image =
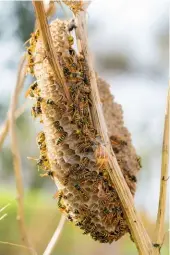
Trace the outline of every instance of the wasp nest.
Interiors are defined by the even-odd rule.
[[[66,99],[62,86],[57,83],[55,75],[51,67],[42,41],[38,30],[32,34],[28,51],[28,71],[36,77],[36,81],[31,85],[28,92],[29,96],[35,99],[35,104],[32,109],[32,116],[39,117],[43,125],[43,131],[38,134],[37,141],[40,151],[40,157],[37,163],[40,169],[46,171],[44,175],[49,175],[57,181],[58,185],[58,206],[63,212],[67,214],[68,219],[84,230],[84,234],[90,234],[92,238],[103,243],[111,242],[117,240],[129,230],[126,222],[124,216],[118,196],[111,182],[107,171],[108,163],[106,154],[98,134],[93,126],[90,109],[92,105],[90,98],[90,87],[88,71],[88,67],[82,54],[77,54],[73,47],[73,38],[70,33],[68,22],[56,20],[51,23],[50,27],[53,43],[58,59],[59,64],[64,74],[66,85],[69,91],[71,102]],[[103,109],[107,124],[111,142],[122,171],[132,194],[134,195],[136,186],[136,174],[140,167],[139,160],[131,143],[130,134],[124,126],[123,121],[122,109],[120,105],[114,102],[109,90],[108,85],[102,80],[97,78],[98,85],[103,105]]]

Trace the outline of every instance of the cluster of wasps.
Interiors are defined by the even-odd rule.
[[[47,172],[45,174],[41,174],[41,176],[51,175],[52,177],[52,173],[50,169],[50,165],[47,153],[47,151],[45,139],[45,133],[41,131],[37,136],[37,145],[39,149],[40,153],[40,157],[37,159],[32,157],[28,157],[28,158],[36,161],[37,162],[38,170],[43,170]],[[40,95],[40,88],[39,90],[37,81],[34,81],[26,92],[24,97],[29,97],[34,99],[37,101],[36,102],[33,106],[31,111],[31,115],[35,118],[40,117],[40,121],[42,124],[42,113],[41,104],[43,101],[42,97]],[[38,29],[33,33],[31,34],[31,38],[25,43],[29,43],[29,45],[27,48],[27,69],[26,74],[30,74],[34,77],[34,67],[35,63],[34,58],[34,53],[37,41],[38,41],[39,35],[40,34]]]
[[[89,168],[90,161],[88,157],[83,157],[78,165],[73,165],[67,176],[70,185],[73,185],[75,196],[80,197],[80,195],[84,204],[74,211],[77,216],[77,226],[84,230],[84,234],[90,233],[93,239],[98,240],[103,243],[111,242],[120,238],[127,230],[127,226],[125,223],[120,227],[119,221],[125,222],[122,219],[122,211],[119,203],[116,208],[107,208],[108,205],[103,206],[103,202],[107,200],[108,204],[118,198],[113,187],[110,183],[110,180],[107,169],[108,165],[108,160],[107,153],[101,145],[95,143],[97,133],[91,122],[89,108],[92,104],[90,98],[90,91],[89,71],[84,56],[82,55],[77,56],[72,48],[70,46],[70,54],[69,58],[65,57],[63,64],[63,70],[65,77],[68,82],[72,103],[70,106],[70,112],[72,115],[72,123],[77,125],[77,130],[74,131],[77,138],[77,143],[80,153],[87,153],[91,151],[95,154],[95,167],[97,167],[97,171],[90,171]],[[94,194],[98,191],[100,185],[102,186],[103,194],[98,205],[100,211],[104,211],[101,215],[101,222],[110,225],[117,222],[119,228],[112,232],[110,232],[103,229],[101,232],[93,221],[94,213],[90,213],[89,209],[86,205],[90,199],[89,192],[86,186],[92,179],[94,182],[91,188]],[[69,213],[69,209],[67,209],[68,219],[73,220]],[[111,192],[115,193],[113,197],[110,196]],[[70,45],[74,41],[70,39]],[[60,208],[63,208],[63,205],[59,205]]]
[[[34,63],[35,65],[34,61],[35,63],[34,58],[34,53],[36,44],[38,40],[40,34],[38,29],[33,33],[32,32],[31,37],[25,44],[29,43],[29,47],[27,47],[27,58],[28,64],[27,73],[31,73],[29,74],[34,75]]]
[[[69,49],[68,49],[69,55],[65,56],[60,59],[60,63],[70,93],[71,103],[67,103],[67,110],[65,114],[69,114],[70,119],[70,125],[76,127],[71,135],[75,141],[76,150],[73,150],[73,158],[75,157],[78,162],[69,164],[66,170],[61,178],[61,173],[59,173],[64,189],[56,193],[55,196],[58,200],[58,207],[67,214],[70,221],[75,221],[77,226],[84,230],[84,234],[90,233],[93,239],[97,240],[103,243],[110,243],[114,240],[118,240],[122,235],[128,231],[127,224],[126,224],[117,194],[111,184],[108,174],[108,159],[107,154],[104,148],[97,140],[97,133],[93,126],[91,119],[90,110],[92,103],[90,97],[90,86],[88,66],[82,52],[78,56],[73,48],[74,39],[70,32],[77,27],[72,20],[67,28]],[[59,102],[54,101],[50,98],[46,100],[41,97],[41,92],[36,80],[30,87],[25,95],[37,100],[32,109],[32,113],[33,117],[40,117],[40,121],[43,122],[42,117],[42,108],[47,107],[61,113],[64,116],[64,110],[63,97],[59,95]],[[37,137],[37,142],[40,152],[40,157],[37,161],[38,167],[46,172],[43,176],[50,175],[52,178],[54,173],[51,170],[48,157],[46,141],[44,132],[40,132]],[[57,135],[55,146],[61,147],[61,152],[66,154],[66,149],[64,149],[64,145],[69,135],[64,129],[66,127],[62,124],[62,117],[59,119],[53,119],[53,126]],[[34,51],[39,35],[38,29],[31,36],[29,41],[30,45],[27,49],[28,55],[28,72],[34,76]],[[120,139],[114,138],[111,142],[117,147],[126,146],[126,142]],[[114,225],[116,230],[110,230]],[[65,157],[63,161],[66,163]],[[69,147],[70,144],[66,143]]]
[[[63,67],[63,71],[66,81],[69,85],[69,90],[72,103],[69,107],[70,108],[70,112],[72,116],[72,123],[77,125],[77,130],[75,130],[75,134],[78,138],[82,138],[80,144],[80,148],[82,144],[82,139],[84,139],[84,143],[82,150],[88,150],[88,147],[91,146],[91,141],[95,139],[96,135],[96,132],[92,126],[90,118],[90,113],[89,108],[91,104],[90,93],[91,91],[87,64],[82,53],[78,57],[72,46],[74,42],[73,38],[70,34],[69,39],[70,46],[69,51],[70,54],[69,57],[65,57],[62,65]],[[76,24],[72,21],[68,28],[69,32],[76,28]]]
[[[29,43],[29,46],[25,49],[27,49],[27,72],[25,73],[33,75],[34,77],[34,67],[35,63],[34,58],[34,53],[37,41],[38,41],[39,35],[39,30],[36,30],[35,32],[31,34],[31,38],[25,43]],[[40,96],[40,90],[39,90],[37,81],[34,81],[30,86],[25,95],[27,97],[35,98],[36,100],[36,102],[32,108],[32,109],[31,113],[34,118],[39,117],[41,117],[41,112],[42,114],[41,107],[41,103],[42,99]]]

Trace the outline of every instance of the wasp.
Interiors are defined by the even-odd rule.
[[[27,51],[28,51],[28,55],[32,55],[32,53],[35,49],[36,42],[38,41],[38,38],[40,34],[38,29],[33,33],[31,33],[31,35],[30,39],[29,39],[23,44],[27,44],[28,41],[30,46],[31,47],[29,47]]]
[[[93,147],[92,149],[93,143],[89,141],[90,142],[80,143],[78,146],[78,148],[80,152],[88,152],[93,151]]]
[[[129,179],[133,181],[133,182],[137,182],[137,179],[135,175],[128,175]]]
[[[40,63],[40,61],[34,62],[34,61],[33,57],[28,57],[28,58],[27,73],[26,71],[27,75],[29,73],[34,76],[34,65],[38,63]]]
[[[77,67],[76,63],[72,63],[71,66],[71,68],[72,66],[75,70]]]
[[[64,192],[60,191],[58,197],[58,203],[57,204],[60,209],[64,210],[67,208],[63,205],[62,205],[61,201],[63,197],[63,193]]]
[[[30,46],[27,50],[28,55],[31,56],[32,56],[32,51]]]
[[[102,169],[103,174],[104,182],[108,184],[108,181],[109,177],[108,170],[104,168],[105,169]]]
[[[86,167],[87,167],[87,166],[89,163],[90,162],[89,158],[85,157],[83,158],[82,158],[80,162],[79,169],[81,170]]]
[[[76,124],[77,123],[78,124],[80,120],[80,116],[78,111],[76,110],[74,113],[73,117]]]
[[[76,90],[74,86],[70,86],[69,89],[69,91],[72,95],[73,97],[75,94]]]
[[[108,238],[109,234],[108,232],[102,232],[101,235],[102,238]]]
[[[121,207],[117,206],[117,207],[112,208],[112,212],[115,213],[116,213],[117,217],[119,217],[117,216],[122,214],[122,210]]]
[[[64,67],[63,70],[65,76],[68,77],[69,77],[71,73],[69,69],[66,67]]]
[[[100,169],[106,166],[107,166],[108,162],[108,156],[106,152],[106,151],[103,146],[99,145],[95,152],[96,161],[97,165],[99,168]]]
[[[41,156],[37,161],[37,164],[38,168],[43,166],[45,160],[46,162],[47,160],[45,156]]]
[[[75,129],[75,134],[78,136],[80,136],[82,133],[81,129],[77,129],[76,131]]]
[[[83,233],[84,234],[88,234],[90,232],[87,228]]]
[[[42,131],[38,134],[37,139],[37,143],[39,148],[41,149],[42,147],[46,147],[42,144],[45,142],[45,133]]]
[[[76,107],[75,108],[75,104],[71,103],[73,104],[69,104],[71,105],[69,106],[71,111],[74,112]]]
[[[159,248],[159,252],[160,251],[163,244],[153,243],[153,245],[155,248]]]
[[[74,44],[74,40],[73,36],[69,35],[67,38],[70,46],[72,46]]]
[[[57,145],[58,145],[63,142],[67,135],[67,132],[65,132],[57,139],[56,144]]]
[[[73,185],[75,186],[73,187],[75,187],[79,192],[81,188],[80,187],[77,183]]]
[[[77,28],[76,23],[75,25],[75,20],[73,18],[70,23],[68,25],[68,31],[71,32],[72,30]]]
[[[34,69],[33,68],[34,64],[33,51],[32,46],[31,46],[27,49],[28,59],[27,57],[28,61],[28,65],[27,72],[28,72],[33,75],[34,73]]]
[[[86,214],[88,211],[88,205],[87,204],[83,204],[79,206],[80,212],[86,215]],[[92,220],[91,219],[90,217],[85,217],[83,221],[82,219],[82,223],[84,223],[85,220],[86,222],[86,223]]]
[[[78,122],[77,123],[79,127],[82,127],[88,124],[89,123],[89,119],[88,116],[84,116],[80,117]]]
[[[31,58],[28,59],[28,64],[27,73],[31,73],[29,74],[34,75],[34,60]]]
[[[85,169],[87,170],[83,170],[83,171],[80,175],[80,173],[77,174],[75,179],[77,180],[75,181],[80,181],[81,183],[85,181],[86,180],[90,179],[91,175],[92,174],[88,171],[90,170]]]
[[[83,96],[81,96],[81,102],[85,102],[85,103],[90,105],[91,106],[92,106],[92,102],[90,98],[88,97],[90,96],[85,95]]]
[[[35,32],[31,33],[31,38],[25,42],[25,45],[28,41],[30,44],[30,45],[34,45],[37,41],[40,34],[39,30],[37,29]]]
[[[140,168],[142,168],[142,166],[141,157],[139,156],[137,157],[137,161],[138,163]]]
[[[67,216],[68,220],[72,222],[73,220],[73,218],[69,215]]]
[[[124,145],[122,146],[127,145],[127,142],[123,139],[119,138],[121,137],[116,136],[112,136],[110,137],[111,141],[111,144],[114,145]]]
[[[37,98],[37,102],[39,103],[43,101],[43,98],[39,96]]]
[[[88,103],[87,102],[83,103],[85,102],[80,102],[79,106],[80,114],[83,115],[88,115]]]
[[[82,90],[82,92],[89,94],[91,91],[90,87],[86,85],[84,85],[81,90]]]
[[[31,97],[35,97],[35,95],[38,95],[38,90],[37,92],[38,84],[36,80],[34,83],[30,85],[29,89],[26,91],[25,96],[26,97],[28,97],[28,95]]]
[[[76,208],[74,211],[75,214],[79,214],[79,212]]]
[[[109,214],[110,212],[111,211],[106,208],[104,208],[103,211],[105,214]]]
[[[126,223],[125,222],[123,218],[122,217],[119,221],[118,228],[118,232],[120,232],[120,234],[125,232],[128,228]]]
[[[26,41],[25,45],[28,41],[30,45],[27,49],[28,59],[28,72],[30,72],[33,76],[34,72],[33,68],[34,64],[33,53],[35,49],[36,43],[38,39],[39,35],[39,30],[36,30],[35,32],[31,34],[31,38],[27,41]]]
[[[27,157],[28,159],[35,160],[37,162],[38,170],[40,169],[38,168],[45,166],[45,165],[49,165],[48,158],[47,160],[46,156],[42,156],[38,159],[33,157]]]
[[[71,72],[69,76],[69,78],[70,78],[72,82],[78,82],[78,81],[82,80],[82,76],[81,72]],[[76,90],[76,92],[77,92],[77,91]]]
[[[51,99],[49,99],[45,102],[49,105],[55,106],[53,105],[57,106],[58,101],[59,102],[64,103],[60,101],[64,98],[63,97],[62,94],[56,102],[55,102]]]
[[[83,80],[85,84],[90,84],[90,83],[89,79],[87,75],[84,75]]]
[[[49,99],[45,102],[50,105],[55,105],[54,101],[50,99]]]
[[[42,113],[41,108],[40,106],[33,106],[31,111],[31,115],[35,118]]]
[[[32,112],[31,112],[34,117],[36,117],[42,113],[41,107],[41,103],[43,100],[43,98],[41,97],[37,97],[37,102],[36,103],[32,108]]]
[[[54,172],[51,170],[47,170],[47,173],[43,174],[40,174],[41,178],[42,177],[48,176],[53,177]]]
[[[57,122],[54,122],[54,125],[56,129],[58,132],[62,132],[63,130],[62,125],[61,127],[59,121],[55,121]]]
[[[76,183],[74,186],[78,191],[80,191],[84,198],[87,200],[88,198],[84,191],[83,190],[79,185],[79,184]]]
[[[75,56],[75,50],[70,47],[69,49],[69,53],[71,56]]]
[[[81,225],[82,227],[82,223],[81,222],[77,222],[75,225],[80,227]]]

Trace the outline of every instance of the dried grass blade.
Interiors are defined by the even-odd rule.
[[[161,172],[160,187],[160,191],[159,204],[157,216],[156,229],[156,234],[155,243],[157,247],[157,249],[160,249],[162,245],[164,237],[164,225],[165,221],[166,203],[167,192],[168,178],[168,173],[169,153],[169,117],[170,111],[169,113],[170,97],[170,84],[169,86],[167,100],[167,104],[165,116],[164,129],[163,139],[162,152],[162,157]]]

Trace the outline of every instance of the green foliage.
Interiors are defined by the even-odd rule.
[[[57,208],[57,201],[53,200],[51,196],[45,193],[40,192],[35,190],[33,190],[25,195],[25,213],[27,228],[30,236],[33,242],[33,244],[38,254],[42,254],[45,249],[55,230],[59,221],[61,214]],[[130,239],[128,234],[124,237],[118,242],[112,244],[111,246],[107,244],[100,244],[94,241],[87,235],[83,235],[81,230],[77,228],[70,222],[66,222],[65,226],[58,243],[53,253],[53,254],[68,255],[96,255],[100,253],[102,255],[106,254],[127,255],[136,255],[137,253],[136,248],[134,244]],[[20,238],[17,220],[16,221],[17,211],[17,203],[15,199],[16,194],[11,190],[10,192],[6,192],[0,191],[0,208],[1,208],[9,203],[11,204],[3,211],[9,215],[0,222],[0,241],[4,241],[18,244],[22,244]],[[0,254],[5,255],[13,255],[26,254],[24,249],[0,243]],[[162,249],[161,254],[164,255],[168,255],[168,242],[166,241]]]

